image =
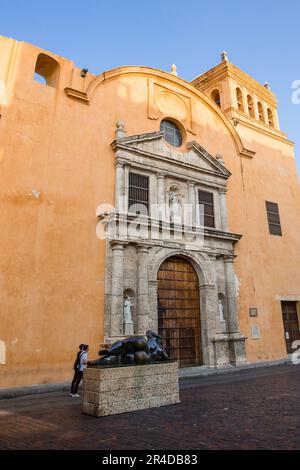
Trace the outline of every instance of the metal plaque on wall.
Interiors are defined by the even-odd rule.
[[[258,309],[256,308],[251,308],[250,307],[249,312],[250,317],[257,317],[258,315]]]

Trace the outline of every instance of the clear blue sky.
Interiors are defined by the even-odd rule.
[[[279,117],[282,130],[288,133],[290,139],[296,142],[296,154],[300,171],[300,135],[299,130],[300,106],[292,103],[292,82],[300,79],[300,59],[299,55],[300,35],[300,0],[287,0],[283,2],[267,0],[252,0],[248,2],[239,0],[216,0],[212,2],[197,0],[88,0],[53,0],[45,2],[38,0],[2,0],[0,4],[0,34],[29,42],[72,60],[80,67],[86,67],[95,74],[122,65],[145,65],[169,71],[172,63],[176,63],[180,77],[190,80],[218,63],[220,51],[226,50],[231,61],[260,82],[269,81],[279,100]]]

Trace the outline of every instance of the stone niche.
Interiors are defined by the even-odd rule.
[[[163,362],[147,365],[136,366],[106,367],[89,367],[84,370],[83,379],[83,413],[98,417],[134,411],[179,403],[178,362]]]

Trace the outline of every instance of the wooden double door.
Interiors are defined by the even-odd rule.
[[[171,359],[178,360],[180,366],[200,365],[202,362],[201,333],[200,328],[200,309],[199,288],[197,275],[191,264],[185,260],[178,257],[172,257],[163,262],[158,273],[158,332],[163,338],[165,349]]]
[[[293,342],[300,339],[299,324],[297,312],[297,303],[295,302],[281,301],[282,308],[284,331],[288,355],[296,351],[292,348]]]

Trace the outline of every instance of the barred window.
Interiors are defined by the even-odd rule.
[[[131,172],[129,174],[129,190],[128,207],[129,211],[138,214],[148,215],[149,209],[149,178],[150,177],[135,173]]]
[[[275,235],[282,236],[282,232],[281,227],[279,212],[278,204],[266,201],[266,207],[270,234]]]
[[[204,218],[204,226],[213,228],[215,227],[214,206],[213,193],[208,192],[200,190],[198,190],[198,197],[200,208],[200,215],[205,217]]]

